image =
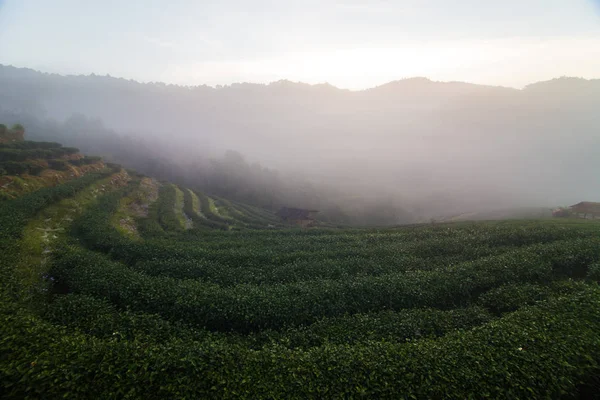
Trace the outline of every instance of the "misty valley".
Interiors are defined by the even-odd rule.
[[[468,213],[479,213],[484,220],[491,212],[515,217],[549,215],[552,208],[600,198],[600,179],[595,171],[600,167],[599,113],[600,81],[564,78],[530,85],[522,90],[458,83],[434,82],[420,78],[398,81],[367,90],[354,92],[329,86],[282,82],[267,85],[241,84],[220,88],[146,84],[100,76],[58,76],[10,67],[0,67],[0,120],[6,124],[24,123],[32,140],[56,141],[155,177],[190,186],[274,211],[285,205],[316,209],[330,222],[353,225],[391,225],[446,220]]]
[[[490,2],[426,0],[181,1],[135,0],[120,2],[80,1],[0,0],[0,399],[600,399],[600,0],[541,0]]]
[[[284,173],[248,162],[243,155],[231,149],[211,160],[206,153],[194,159],[185,154],[186,140],[173,134],[151,141],[112,132],[98,120],[77,114],[60,123],[14,109],[2,109],[4,119],[18,118],[26,124],[0,124],[0,204],[3,337],[1,370],[6,396],[18,398],[56,397],[67,394],[85,398],[96,392],[107,398],[232,397],[345,397],[364,393],[374,397],[394,397],[401,392],[417,398],[464,397],[476,386],[483,397],[505,396],[507,389],[516,396],[553,396],[563,392],[584,396],[595,391],[600,321],[600,278],[599,203],[584,203],[550,213],[545,207],[518,209],[503,197],[467,214],[418,224],[417,211],[429,217],[445,199],[423,197],[412,213],[389,192],[381,192],[390,185],[378,180],[348,186],[334,175],[315,183],[291,170]],[[426,188],[426,175],[402,188]],[[88,149],[97,156],[85,155],[54,140]],[[469,222],[464,219],[495,219],[501,221]],[[499,376],[511,377],[501,385],[495,382]],[[502,205],[516,208],[493,214]],[[543,185],[544,177],[529,186]],[[349,209],[344,196],[353,200]]]

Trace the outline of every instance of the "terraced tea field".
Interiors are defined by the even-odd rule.
[[[586,397],[600,390],[598,378],[600,371],[600,224],[588,221],[562,220],[461,223],[378,229],[295,228],[285,225],[271,212],[125,171],[115,165],[98,169],[53,186],[14,195],[0,202],[0,267],[1,287],[0,364],[1,396],[11,398],[317,398],[532,398]]]

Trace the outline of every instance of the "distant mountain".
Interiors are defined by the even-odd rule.
[[[65,121],[78,113],[97,120],[107,126],[143,141],[144,151],[161,154],[184,166],[201,156],[212,157],[230,149],[240,152],[249,159],[343,193],[345,209],[356,211],[356,198],[385,199],[386,203],[400,204],[418,218],[528,206],[552,206],[587,199],[600,199],[600,103],[600,80],[562,78],[532,84],[521,90],[457,82],[437,82],[424,78],[404,79],[361,91],[339,89],[327,84],[313,85],[284,81],[267,84],[240,83],[222,87],[168,85],[160,83],[143,83],[105,76],[63,76],[0,65],[0,110]],[[326,198],[322,196],[305,207],[318,207]]]

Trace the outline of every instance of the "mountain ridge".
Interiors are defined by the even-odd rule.
[[[499,85],[452,80],[448,81],[440,80],[434,80],[430,78],[422,76],[409,77],[397,79],[374,86],[360,89],[353,89],[338,87],[327,82],[311,83],[286,79],[282,79],[266,83],[252,82],[232,82],[228,84],[211,86],[206,84],[189,85],[168,83],[160,81],[140,81],[132,78],[118,77],[112,76],[108,74],[104,75],[94,73],[88,74],[66,74],[50,72],[46,72],[32,68],[26,67],[18,67],[11,65],[0,64],[0,73],[6,74],[6,72],[21,73],[32,75],[60,78],[80,78],[103,79],[109,81],[127,82],[138,85],[143,85],[167,87],[196,90],[199,89],[207,89],[222,90],[244,86],[263,87],[274,87],[284,85],[288,85],[298,87],[304,87],[333,89],[344,92],[357,93],[366,92],[384,87],[419,83],[422,84],[444,84],[476,86],[490,88],[498,88],[509,89],[517,91],[525,91],[529,88],[541,84],[549,83],[553,84],[561,81],[582,82],[590,82],[600,84],[600,78],[587,78],[571,76],[562,76],[546,80],[536,81],[525,85],[521,88]]]
[[[408,78],[364,91],[342,90],[326,84],[314,85],[284,81],[267,84],[236,84],[220,88],[148,84],[113,77],[49,75],[0,66],[0,115],[6,122],[27,124],[37,139],[60,141],[149,174],[156,174],[173,181],[185,175],[187,184],[210,181],[214,191],[258,205],[298,203],[317,209],[332,209],[351,216],[398,206],[408,212],[394,211],[398,217],[409,213],[419,219],[456,214],[468,210],[475,212],[527,206],[547,207],[600,197],[598,177],[593,171],[598,164],[600,143],[596,127],[600,121],[596,106],[600,103],[600,80],[564,77],[519,89],[454,82],[439,83],[426,78]],[[226,162],[219,167],[220,174],[204,173],[229,149],[251,160],[246,171]],[[267,167],[254,173],[250,167],[255,163]],[[265,170],[281,172],[280,178]],[[49,117],[55,122],[41,123]]]

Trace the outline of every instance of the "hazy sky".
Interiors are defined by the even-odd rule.
[[[58,73],[111,75],[145,81],[159,81],[182,84],[228,84],[234,82],[268,82],[284,79],[313,83],[328,82],[339,87],[359,89],[406,77],[426,76],[436,80],[457,80],[520,87],[525,84],[563,75],[600,78],[600,0],[399,0],[395,1],[309,0],[296,1],[264,0],[232,1],[168,0],[0,0],[0,63]]]

